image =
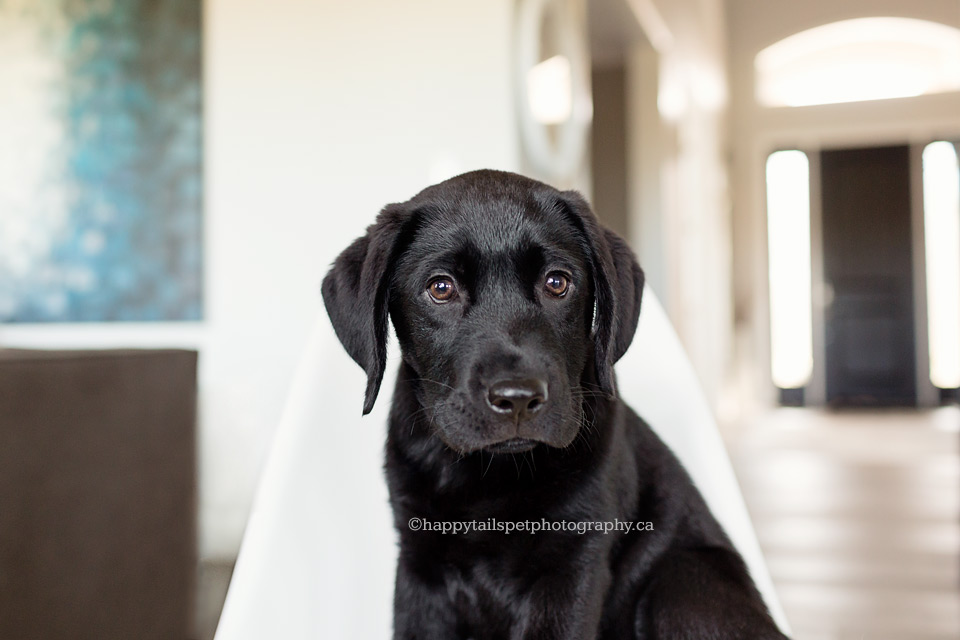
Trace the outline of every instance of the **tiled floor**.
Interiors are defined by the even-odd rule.
[[[928,411],[821,411],[809,409],[780,409],[742,431],[727,443],[780,598],[793,628],[794,640],[958,640],[960,631],[960,410],[954,407]]]

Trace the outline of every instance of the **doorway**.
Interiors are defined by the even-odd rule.
[[[911,216],[910,149],[904,146],[825,150],[820,153],[822,224],[823,274],[828,300],[825,310],[826,402],[835,406],[914,406],[917,400],[915,318]]]

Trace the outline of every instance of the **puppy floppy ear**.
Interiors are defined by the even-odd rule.
[[[618,235],[602,226],[581,194],[575,191],[566,191],[561,194],[569,214],[584,235],[591,263],[595,301],[593,332],[596,375],[602,391],[613,396],[615,390],[613,366],[623,355],[631,344],[638,324],[644,283],[644,275],[632,251]]]
[[[385,369],[388,325],[389,267],[393,263],[404,211],[401,205],[388,205],[378,216],[377,221],[367,229],[366,235],[357,239],[339,255],[323,281],[321,289],[324,304],[337,336],[347,352],[368,375],[363,408],[364,416],[372,410],[379,391]]]

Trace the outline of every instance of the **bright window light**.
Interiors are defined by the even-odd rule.
[[[766,168],[767,196],[767,226],[768,232],[772,378],[775,385],[785,389],[802,387],[809,381],[813,366],[812,343],[811,268],[809,174],[809,162],[805,153],[795,150],[775,152],[768,157]]]
[[[873,17],[840,21],[800,32],[776,43],[758,53],[755,59],[757,100],[764,106],[800,106],[885,99],[960,90],[960,30],[941,24],[922,20],[887,17]]]
[[[542,124],[560,124],[568,120],[572,113],[572,78],[570,61],[564,55],[556,55],[541,62],[531,68],[527,76],[528,99],[531,111],[535,119]]]
[[[940,388],[960,388],[960,168],[955,147],[950,142],[941,141],[929,144],[924,150],[922,158],[923,170],[924,226],[926,261],[928,329],[930,372],[931,383]]]

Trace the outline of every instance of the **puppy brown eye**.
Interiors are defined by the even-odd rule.
[[[567,292],[569,288],[570,282],[569,278],[565,274],[558,272],[550,272],[547,276],[544,282],[544,286],[547,292],[553,296],[558,297],[563,297]]]
[[[448,278],[437,278],[428,285],[427,291],[433,300],[437,302],[447,302],[454,298],[456,294],[456,288],[452,280]]]

